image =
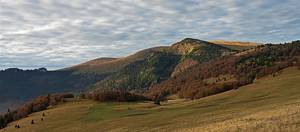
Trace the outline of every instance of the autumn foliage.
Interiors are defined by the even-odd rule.
[[[7,126],[7,124],[11,122],[25,117],[32,113],[44,110],[51,106],[52,106],[65,101],[63,100],[66,98],[72,98],[74,97],[73,94],[65,93],[62,93],[58,94],[49,94],[45,96],[40,96],[35,99],[31,101],[26,103],[22,106],[13,111],[9,110],[4,114],[0,115],[0,128],[3,128]]]
[[[258,79],[267,75],[274,75],[279,74],[280,70],[290,66],[299,66],[300,48],[300,41],[294,41],[294,42],[285,44],[271,45],[273,44],[262,45],[255,48],[240,52],[233,55],[224,56],[216,59],[209,62],[196,65],[188,69],[180,74],[178,74],[161,83],[152,86],[147,94],[148,98],[154,99],[162,95],[166,95],[177,94],[182,98],[186,98],[195,99],[219,93],[240,87],[249,84]]]

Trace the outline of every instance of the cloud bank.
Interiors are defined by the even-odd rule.
[[[300,4],[300,0],[254,0],[250,1],[238,0],[217,0],[213,1],[201,0],[186,0],[182,1],[168,0],[70,0],[0,0],[0,69],[11,67],[29,68],[46,67],[51,69],[55,69],[70,66],[85,61],[99,57],[117,57],[130,54],[138,50],[160,45],[167,45],[180,40],[186,37],[191,37],[206,40],[219,39],[264,42],[284,42],[299,39],[300,33],[300,11],[298,8]]]

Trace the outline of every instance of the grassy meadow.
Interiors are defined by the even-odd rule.
[[[189,100],[179,99],[164,101],[161,106],[155,105],[151,102],[125,103],[104,103],[85,100],[74,99],[67,102],[51,108],[45,111],[35,113],[26,118],[11,123],[7,128],[0,130],[0,132],[51,132],[55,131],[60,132],[89,132],[110,131],[114,132],[155,131],[186,131],[190,132],[207,131],[279,131],[300,131],[300,70],[293,67],[283,70],[278,76],[268,76],[255,81],[255,83],[242,87],[238,89],[196,100]],[[15,124],[19,124],[21,128],[14,128]],[[42,112],[46,115],[41,122]],[[34,120],[35,124],[31,124],[31,120]]]

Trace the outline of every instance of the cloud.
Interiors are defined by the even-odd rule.
[[[165,0],[97,0],[72,0],[72,2],[65,0],[1,0],[0,3],[0,68],[15,67],[27,67],[34,68],[38,67],[61,68],[99,57],[109,56],[110,57],[118,57],[130,54],[138,50],[160,45],[167,45],[180,40],[186,37],[191,37],[205,40],[218,39],[265,42],[284,42],[299,39],[300,33],[300,12],[298,8],[300,1],[296,0],[288,0],[284,2],[277,0],[254,0],[250,2],[246,2],[242,0],[218,0],[214,1],[198,0],[187,0],[183,1]]]
[[[41,26],[35,26],[34,28],[34,26],[29,29],[25,29],[17,31],[9,32],[3,34],[5,35],[9,35],[28,34],[35,32],[41,32],[45,31],[52,30],[56,29],[63,25],[61,22],[55,22],[57,21],[53,22],[52,22],[48,24]],[[76,19],[74,22],[75,24],[79,22]]]

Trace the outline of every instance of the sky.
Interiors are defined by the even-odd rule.
[[[29,69],[41,67],[45,67],[49,69],[57,69],[74,65],[86,61],[100,57],[119,57],[128,55],[142,49],[157,46],[170,45],[187,37],[205,40],[229,40],[250,41],[262,43],[277,43],[290,41],[300,39],[300,19],[299,0],[0,0],[0,69],[15,67]]]

